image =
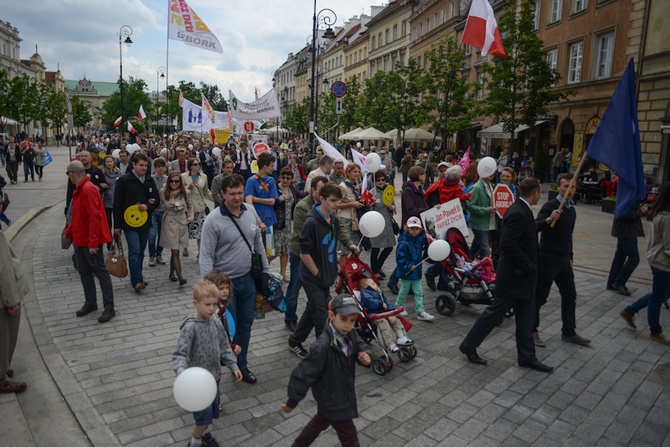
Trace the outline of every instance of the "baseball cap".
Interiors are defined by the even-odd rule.
[[[444,161],[443,161],[438,164],[438,170],[440,167],[444,167],[448,168],[452,166],[448,163]]]
[[[361,312],[355,297],[350,295],[342,294],[335,297],[330,301],[329,305],[329,309],[343,316],[346,316],[354,314],[360,314]]]
[[[413,216],[408,219],[406,224],[409,228],[410,227],[422,228],[421,220],[417,217]]]

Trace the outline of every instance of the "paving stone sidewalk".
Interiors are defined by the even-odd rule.
[[[540,360],[557,368],[549,375],[518,368],[515,363],[514,324],[507,320],[485,342],[479,352],[490,361],[486,367],[469,364],[456,348],[483,308],[458,306],[452,317],[437,316],[433,323],[417,322],[410,302],[410,318],[416,324],[410,334],[416,342],[418,357],[405,364],[395,359],[394,369],[381,378],[368,369],[358,368],[357,389],[360,417],[356,422],[364,446],[553,445],[669,445],[667,415],[670,408],[670,350],[649,340],[644,316],[638,317],[638,333],[627,328],[616,312],[631,299],[604,290],[604,276],[577,270],[578,332],[593,341],[591,347],[580,347],[560,342],[560,311],[556,289],[543,309],[542,334],[548,346],[537,350]],[[144,267],[149,286],[141,295],[133,292],[127,279],[113,279],[117,316],[108,324],[99,324],[95,312],[79,319],[73,314],[83,303],[81,284],[67,251],[60,249],[58,237],[62,224],[62,207],[57,206],[38,216],[39,228],[31,246],[24,250],[36,278],[37,299],[27,307],[35,337],[45,362],[69,405],[94,446],[185,446],[192,428],[192,416],[179,408],[171,395],[174,378],[170,360],[183,316],[192,312],[190,288],[198,277],[196,257],[182,258],[187,285],[181,288],[167,279],[168,266]],[[250,369],[258,376],[258,385],[235,384],[227,373],[222,376],[223,415],[214,425],[212,434],[226,446],[289,446],[316,409],[311,395],[289,416],[278,407],[285,398],[288,378],[298,359],[286,349],[288,333],[279,314],[271,313],[254,323],[249,356]],[[599,237],[583,237],[590,244],[605,244],[611,260],[612,238],[603,235],[601,217]],[[318,438],[315,446],[339,445],[331,429]],[[425,302],[431,313],[436,294],[426,289]],[[670,312],[661,312],[661,323],[668,325]],[[640,296],[648,286],[640,285],[634,296]],[[637,271],[649,269],[643,261]]]

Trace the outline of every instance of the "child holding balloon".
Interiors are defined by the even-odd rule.
[[[434,319],[434,316],[425,311],[423,304],[423,294],[421,282],[422,274],[423,250],[428,244],[426,235],[422,233],[422,225],[419,217],[410,217],[404,227],[405,232],[400,235],[398,245],[396,251],[397,273],[402,282],[398,297],[395,303],[396,307],[404,306],[404,300],[411,287],[414,293],[415,303],[415,308],[418,320],[423,321],[430,321]],[[404,311],[400,316],[406,316],[408,312]]]
[[[242,378],[242,374],[237,364],[237,360],[232,350],[225,330],[218,318],[214,317],[219,299],[219,290],[215,284],[207,280],[201,280],[194,287],[193,304],[196,310],[195,315],[186,317],[180,327],[181,332],[173,356],[173,369],[178,376],[187,368],[196,367],[204,368],[212,374],[216,380],[217,388],[213,402],[207,404],[203,410],[193,412],[195,423],[193,434],[188,446],[192,447],[207,446],[218,446],[217,442],[207,430],[208,426],[219,416],[220,395],[218,390],[221,374],[221,363],[225,364],[233,373],[238,383]],[[175,396],[178,394],[175,388]]]

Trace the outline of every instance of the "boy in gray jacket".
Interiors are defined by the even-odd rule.
[[[194,293],[193,304],[196,310],[195,315],[186,317],[180,327],[181,332],[173,356],[173,369],[177,375],[189,367],[201,367],[208,370],[216,379],[217,387],[216,397],[210,406],[201,411],[193,413],[195,424],[191,441],[187,443],[189,447],[205,446],[210,447],[220,446],[207,430],[213,419],[219,417],[220,392],[218,388],[221,375],[221,364],[227,366],[233,373],[238,383],[242,378],[242,374],[237,364],[237,359],[230,346],[226,332],[220,320],[213,317],[217,309],[219,291],[217,287],[211,281],[201,280],[194,286]]]

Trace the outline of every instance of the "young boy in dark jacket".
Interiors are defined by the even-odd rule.
[[[317,405],[317,412],[292,445],[301,447],[311,445],[321,432],[332,425],[337,434],[342,446],[351,447],[359,446],[358,434],[352,419],[358,417],[357,404],[355,392],[355,362],[359,362],[364,366],[369,366],[371,362],[370,350],[353,329],[360,311],[355,298],[349,295],[338,295],[329,303],[328,320],[323,331],[311,348],[309,355],[298,364],[291,375],[288,387],[288,400],[281,408],[289,414],[305,396],[310,386]]]
[[[339,221],[335,214],[339,200],[343,197],[340,188],[333,183],[327,182],[319,191],[320,203],[310,210],[299,238],[301,263],[299,269],[301,283],[307,296],[307,304],[296,329],[289,339],[289,346],[292,351],[302,358],[307,354],[301,344],[306,340],[313,327],[318,338],[322,332],[327,319],[327,306],[330,288],[337,278],[338,266],[337,245],[339,230]],[[349,247],[352,252],[358,253],[358,247],[349,241]]]

